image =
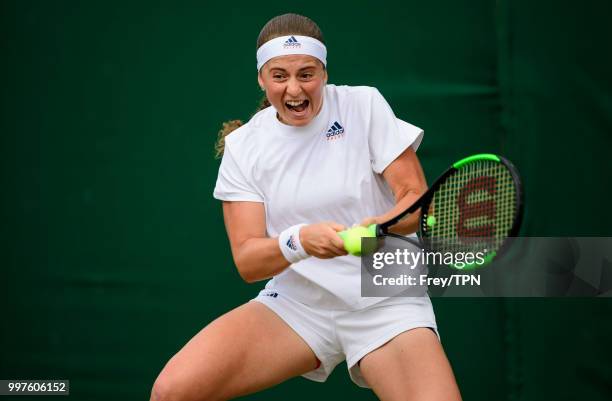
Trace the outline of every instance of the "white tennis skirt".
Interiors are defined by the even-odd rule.
[[[303,377],[323,383],[339,363],[346,360],[351,379],[360,387],[369,388],[362,375],[358,363],[364,356],[383,345],[401,333],[416,328],[423,327],[430,328],[439,336],[431,302],[428,297],[410,298],[389,298],[364,309],[356,310],[327,310],[315,308],[295,301],[289,296],[272,289],[264,289],[252,300],[266,305],[288,324],[310,347],[321,362],[319,367],[303,375]]]

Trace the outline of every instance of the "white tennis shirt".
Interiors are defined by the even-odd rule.
[[[395,205],[394,196],[381,174],[388,165],[410,146],[416,151],[422,139],[423,130],[396,118],[390,106],[375,88],[326,85],[321,112],[305,127],[286,126],[277,119],[275,107],[269,107],[259,112],[247,123],[228,135],[225,140],[225,148],[213,197],[225,201],[244,201],[263,202],[265,207],[267,236],[276,237],[285,229],[299,223],[311,224],[330,220],[348,227],[366,218],[383,214]],[[361,298],[360,258],[349,255],[330,259],[308,258],[290,266],[267,283],[266,287],[286,294],[302,303],[328,309],[361,309],[386,298]]]

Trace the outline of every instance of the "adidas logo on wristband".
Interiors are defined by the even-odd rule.
[[[295,236],[291,235],[288,240],[286,244],[288,247],[294,251],[297,251],[298,249],[298,248],[295,242],[294,237]]]

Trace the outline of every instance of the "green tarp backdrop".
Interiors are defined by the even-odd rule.
[[[212,156],[216,133],[224,120],[250,117],[261,95],[256,81],[255,42],[260,28],[272,16],[289,11],[308,15],[322,27],[328,46],[330,83],[375,86],[384,94],[398,116],[426,130],[419,156],[430,181],[455,159],[477,152],[500,153],[513,161],[522,173],[526,191],[526,213],[522,234],[548,236],[611,235],[610,199],[612,132],[611,5],[601,1],[574,2],[509,0],[354,2],[309,1],[294,5],[286,2],[118,1],[0,1],[1,140],[2,206],[0,273],[0,378],[70,378],[72,400],[147,400],[152,383],[165,362],[195,333],[217,316],[253,297],[263,285],[242,283],[233,265],[223,224],[220,203],[211,197],[219,162]],[[611,345],[612,303],[602,299],[433,299],[441,335],[465,400],[606,400],[612,397]],[[352,384],[342,364],[324,385],[297,378],[246,400],[375,399],[375,395]]]

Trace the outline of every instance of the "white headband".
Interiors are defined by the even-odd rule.
[[[257,70],[259,71],[266,62],[273,58],[278,56],[298,54],[310,55],[320,60],[326,67],[326,57],[327,53],[325,45],[317,39],[306,36],[291,35],[274,38],[263,44],[257,51]]]

